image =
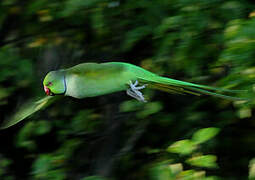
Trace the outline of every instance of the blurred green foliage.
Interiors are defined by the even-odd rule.
[[[53,69],[65,68],[83,62],[123,61],[135,64],[161,75],[186,81],[233,89],[248,89],[241,96],[251,98],[249,102],[239,101],[233,102],[216,98],[173,95],[145,89],[144,93],[149,102],[145,104],[126,96],[125,92],[80,100],[69,98],[62,98],[45,109],[34,114],[25,121],[11,128],[0,131],[0,179],[77,179],[92,180],[115,179],[150,179],[155,180],[194,179],[213,180],[254,179],[255,134],[254,111],[255,106],[254,91],[255,63],[255,3],[250,0],[209,0],[160,0],[154,1],[136,0],[35,0],[1,0],[0,5],[0,114],[1,122],[29,104],[30,99],[43,97],[42,80],[47,72]],[[26,116],[41,108],[39,104],[25,112]]]

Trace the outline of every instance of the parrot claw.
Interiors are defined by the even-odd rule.
[[[127,94],[132,97],[138,100],[138,101],[147,102],[144,97],[143,94],[138,90],[144,89],[146,86],[147,85],[137,86],[138,85],[138,81],[136,80],[133,85],[132,81],[131,80],[129,84],[130,86],[129,90],[128,88],[127,90]]]

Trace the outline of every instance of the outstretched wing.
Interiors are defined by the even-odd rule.
[[[58,98],[60,97],[58,97],[48,96],[41,99],[42,100],[34,101],[30,101],[22,105],[14,115],[10,118],[6,120],[1,124],[0,129],[5,129],[18,123],[34,113],[48,106]]]

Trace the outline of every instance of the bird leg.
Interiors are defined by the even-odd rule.
[[[138,100],[138,101],[147,102],[144,97],[143,94],[138,90],[144,89],[146,86],[147,85],[137,86],[138,85],[138,81],[136,80],[134,83],[134,85],[130,79],[129,86],[130,84],[130,88],[126,91],[128,95]]]

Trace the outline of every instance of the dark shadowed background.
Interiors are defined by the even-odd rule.
[[[181,80],[231,89],[248,89],[241,96],[251,98],[249,102],[239,101],[235,102],[218,98],[205,96],[197,97],[189,95],[174,95],[146,89],[143,91],[149,103],[141,103],[122,92],[80,100],[68,97],[59,100],[45,109],[32,115],[24,121],[10,128],[0,131],[0,179],[7,180],[17,179],[62,180],[66,179],[83,180],[173,180],[188,179],[225,180],[255,179],[255,120],[253,116],[255,108],[254,92],[255,64],[255,3],[249,0],[96,0],[0,0],[0,123],[10,117],[25,103],[31,99],[39,99],[45,96],[42,85],[42,81],[47,72],[54,69],[65,68],[84,62],[97,62],[120,61],[135,64],[158,74]]]

